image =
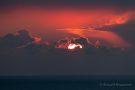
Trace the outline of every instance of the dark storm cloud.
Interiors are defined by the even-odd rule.
[[[135,35],[135,29],[134,31],[135,27],[135,20],[130,20],[130,21],[122,25],[117,25],[110,28],[108,29],[111,30],[117,33],[123,37],[125,39],[134,45],[135,45],[135,38],[134,33]],[[107,29],[106,28],[106,30],[107,30]]]
[[[95,7],[93,8],[98,7],[113,7],[123,9],[130,9],[134,8],[135,2],[134,0],[11,0],[13,1],[9,0],[1,0],[0,2],[0,6],[10,6],[14,5],[12,6],[17,5],[29,5],[40,6],[44,6],[42,7],[46,6],[53,7],[62,6],[75,7],[79,8],[78,7],[84,8],[83,7],[85,8],[86,6],[86,8],[91,7]]]
[[[27,44],[31,44],[34,40],[35,39],[31,36],[30,35],[28,31],[26,30],[21,30],[17,32],[18,34],[19,35],[8,34],[3,37],[1,37],[0,42],[0,49],[3,48],[14,48],[26,45]]]

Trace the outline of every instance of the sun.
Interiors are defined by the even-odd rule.
[[[73,50],[77,48],[77,47],[81,49],[82,47],[83,49],[83,46],[79,44],[69,44],[68,49]]]

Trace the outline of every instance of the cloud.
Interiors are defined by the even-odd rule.
[[[79,29],[83,27],[90,28],[90,30],[99,30],[98,32],[96,31],[89,31],[89,33],[86,29],[85,31],[79,30],[72,30],[72,34],[81,35],[82,33],[82,35],[90,37],[93,35],[96,35],[92,37],[99,37],[109,42],[111,42],[111,45],[113,45],[113,47],[126,47],[130,45],[120,36],[112,30],[112,32],[109,32],[109,30],[103,33],[101,33],[103,30],[98,28],[107,27],[105,26],[111,27],[117,25],[124,25],[134,18],[134,10],[120,11],[114,8],[110,8],[104,9],[105,8],[97,9],[98,8],[92,9],[83,9],[77,8],[79,9],[69,8],[46,8],[48,7],[41,8],[35,7],[31,6],[33,7],[26,7],[10,8],[9,10],[1,11],[0,19],[1,19],[0,23],[1,30],[5,30],[4,31],[0,31],[0,33],[6,33],[6,31],[7,29],[7,32],[11,32],[13,30],[17,30],[23,28],[25,28],[29,30],[31,32],[46,33],[50,34],[48,36],[54,39],[56,39],[56,37],[60,37],[53,32],[61,33],[61,31],[57,31],[57,29],[78,28],[80,28]],[[113,38],[117,39],[114,42]],[[117,42],[118,44],[115,45],[113,44]],[[110,37],[106,37],[109,36],[110,34]],[[87,32],[87,35],[86,33],[84,32]]]
[[[109,46],[107,47],[120,48],[131,48],[132,45],[130,44],[120,36],[117,34],[113,32],[109,31],[97,30],[83,29],[76,29],[71,28],[67,29],[64,29],[61,31],[65,32],[79,35],[80,36],[89,38],[90,41],[94,39],[95,40],[101,40],[101,43],[104,45]]]

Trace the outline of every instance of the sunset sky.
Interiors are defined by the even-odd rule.
[[[45,40],[52,42],[62,39],[69,36],[79,36],[86,37],[91,41],[95,40],[100,40],[106,43],[109,47],[124,48],[130,48],[135,50],[135,15],[135,0],[11,0],[1,0],[0,3],[0,37],[2,37],[7,34],[10,33],[17,34],[15,33],[19,30],[25,29],[27,30],[32,34],[41,37]],[[99,68],[99,72],[96,68],[97,72],[92,69],[91,67],[94,67],[94,62],[97,65],[101,64],[104,65],[104,62],[98,61],[101,63],[99,63],[95,61],[91,62],[91,66],[88,63],[80,61],[77,65],[74,61],[76,66],[72,66],[74,69],[74,71],[79,68],[83,71],[81,73],[79,70],[72,73],[76,74],[78,73],[80,74],[84,71],[85,74],[91,74],[91,72],[92,72],[96,74],[100,73],[100,65]],[[67,63],[63,61],[61,62],[65,64],[62,64],[59,62],[54,61],[53,64],[49,62],[48,66],[43,64],[41,60],[38,66],[42,69],[41,72],[44,71],[44,68],[40,67],[40,63],[42,67],[49,67],[49,65],[52,65],[56,63],[57,65],[61,64],[61,66],[65,67],[70,73],[71,66],[69,70],[68,68],[70,65],[70,61],[67,66]],[[133,69],[134,68],[129,67],[126,71],[130,74],[134,74]],[[113,67],[112,63],[116,65],[116,61],[111,61],[111,64],[108,60],[108,68],[110,63],[110,67],[113,71]],[[52,70],[52,74],[56,72],[57,73],[54,68],[50,68],[50,72],[48,70],[47,73],[50,73]],[[102,70],[103,70],[102,75],[103,73],[107,73],[110,71],[103,67]],[[130,66],[131,62],[128,63],[126,61],[122,63],[123,67],[127,63],[127,66]],[[66,70],[60,68],[56,68],[60,73],[64,71],[66,72]],[[33,65],[33,68],[36,63],[32,63],[28,62],[27,67],[29,67],[29,65]],[[34,74],[41,74],[39,69],[39,73],[37,68],[37,73],[32,68]],[[93,71],[89,72],[88,70],[88,73],[85,66],[87,66]],[[6,70],[9,72],[4,72],[3,75],[8,73],[12,74],[9,69]],[[122,64],[120,60],[116,66],[118,67]],[[3,63],[3,67],[5,67],[9,65],[7,62],[5,66]],[[13,70],[17,70],[16,67],[13,67]],[[79,66],[82,64],[83,69]],[[21,62],[25,65],[25,64],[22,60]],[[127,72],[122,71],[122,73],[126,73]],[[29,71],[31,71],[31,68],[29,68]],[[46,71],[42,73],[46,74]],[[131,69],[131,72],[128,70],[129,69]],[[120,68],[119,70],[115,73],[119,72]],[[4,63],[7,61],[3,61]],[[23,64],[19,64],[22,65],[23,68]],[[112,73],[111,70],[110,73]],[[116,67],[114,68],[117,69]]]
[[[13,1],[7,1],[7,2],[3,0],[0,5],[1,9],[0,10],[0,36],[6,35],[8,33],[14,33],[18,31],[18,30],[25,29],[29,31],[34,34],[41,36],[48,39],[49,40],[53,40],[57,38],[62,38],[67,36],[67,33],[73,34],[78,35],[80,31],[78,30],[77,29],[76,34],[73,29],[84,28],[88,28],[91,30],[96,30],[100,31],[98,32],[93,33],[95,34],[94,38],[98,37],[99,36],[104,39],[108,36],[110,36],[110,38],[117,37],[117,42],[121,42],[122,45],[117,45],[118,47],[123,45],[124,46],[130,46],[132,45],[127,42],[133,42],[132,38],[129,37],[131,32],[135,32],[128,25],[126,28],[126,25],[134,24],[135,14],[133,2],[129,0],[129,1],[122,2],[115,0],[109,1],[105,0],[101,2],[102,1],[95,0],[97,1],[91,0],[90,1],[84,0],[85,1],[79,0],[72,1],[70,0],[65,1],[60,0],[56,2],[55,0],[50,1],[50,0],[46,1],[38,0],[40,1],[34,0],[26,1],[28,0],[20,1],[15,0]],[[83,34],[87,32],[87,30],[84,30],[80,32]],[[104,33],[100,33],[103,30],[107,32],[104,36]],[[87,33],[88,38],[93,35]],[[114,33],[110,35],[110,31]],[[67,29],[67,27],[69,31],[64,30],[65,29]],[[127,35],[124,34],[128,31]],[[130,41],[125,41],[125,39],[129,40]],[[63,30],[60,31],[59,29],[63,29]],[[113,34],[117,34],[117,36],[115,35]],[[112,41],[111,38],[110,41]],[[125,27],[124,29],[122,28]],[[114,29],[119,29],[117,30]],[[85,36],[87,35],[82,35]]]

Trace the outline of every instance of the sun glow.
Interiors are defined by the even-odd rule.
[[[72,49],[71,50],[78,48],[76,47],[83,48],[83,46],[79,44],[69,44],[68,49]]]

